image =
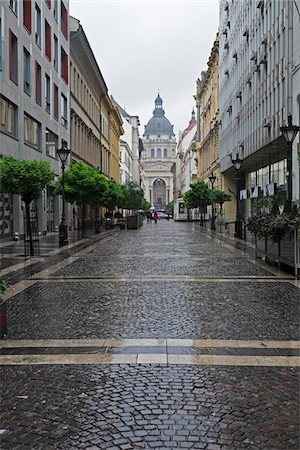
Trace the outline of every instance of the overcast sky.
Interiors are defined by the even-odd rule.
[[[70,0],[70,14],[80,20],[94,53],[110,93],[121,106],[125,108],[130,115],[138,115],[140,119],[140,135],[144,133],[144,126],[152,116],[154,101],[159,91],[162,98],[166,116],[174,126],[176,137],[178,137],[178,131],[186,128],[195,102],[193,96],[196,91],[196,81],[202,70],[206,70],[210,52],[218,30],[218,0],[177,1],[111,0]]]

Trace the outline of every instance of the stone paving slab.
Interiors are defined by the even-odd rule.
[[[1,428],[7,430],[1,437],[1,449],[59,449],[63,450],[80,449],[139,449],[194,448],[210,450],[299,450],[299,399],[298,392],[299,370],[294,368],[233,367],[157,366],[138,365],[66,366],[49,366],[2,367],[1,372],[3,398],[0,416]]]
[[[191,255],[188,259],[184,258],[164,257],[165,258],[147,257],[128,257],[124,260],[118,256],[108,257],[101,256],[97,257],[82,258],[72,263],[63,269],[54,273],[58,276],[74,276],[78,275],[83,276],[87,275],[91,276],[120,275],[154,275],[158,274],[163,275],[219,275],[223,273],[229,276],[251,275],[260,276],[272,274],[242,257],[228,258],[223,258],[220,256],[217,258],[199,258]]]
[[[37,283],[7,301],[8,339],[26,339],[127,338],[166,338],[201,339],[299,340],[299,310],[300,290],[287,283],[244,281],[237,284],[233,282],[142,282],[116,282],[94,281],[93,283],[68,281],[64,283]]]

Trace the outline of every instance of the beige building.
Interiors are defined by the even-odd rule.
[[[229,193],[227,186],[224,186],[224,179],[220,172],[219,137],[219,128],[220,124],[219,119],[219,37],[218,33],[212,48],[208,63],[208,70],[201,72],[201,77],[197,81],[197,92],[195,96],[197,111],[197,137],[195,145],[197,172],[197,178],[207,183],[211,187],[209,178],[213,173],[216,177],[214,188],[222,190]],[[226,218],[233,220],[236,212],[232,210],[235,202],[229,202],[224,205]]]
[[[90,166],[99,168],[105,176],[119,182],[120,172],[119,141],[123,132],[121,116],[112,103],[107,87],[85,33],[79,21],[73,17],[70,17],[70,48],[71,58],[70,62],[71,84],[71,139],[72,161],[82,161]],[[91,208],[87,207],[84,214],[88,225],[92,225],[96,214]],[[82,210],[74,205],[76,216],[73,226],[77,226],[82,217]]]

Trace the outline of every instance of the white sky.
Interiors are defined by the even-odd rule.
[[[140,135],[144,133],[144,126],[152,116],[153,109],[158,90],[162,98],[166,116],[174,126],[176,137],[178,137],[178,131],[186,128],[190,119],[192,109],[195,103],[193,96],[196,91],[196,81],[202,70],[206,70],[210,52],[218,30],[219,16],[219,0],[176,1],[114,0],[70,0],[70,14],[80,20],[94,53],[110,93],[121,106],[125,108],[130,115],[138,115],[140,119]]]

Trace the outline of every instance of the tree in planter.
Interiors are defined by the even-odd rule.
[[[113,211],[117,208],[122,208],[124,203],[124,191],[122,186],[110,180],[107,180],[107,189],[103,196],[103,199],[102,206],[106,207],[108,211],[107,217],[113,217]]]
[[[20,195],[25,204],[26,216],[27,232],[29,236],[30,256],[34,256],[34,252],[30,216],[30,203],[40,197],[43,189],[50,185],[54,177],[54,172],[50,167],[50,161],[22,160],[17,160],[11,157],[3,157],[0,161],[0,169],[1,191],[5,193],[16,194]]]
[[[103,200],[105,193],[108,188],[108,180],[94,167],[90,167],[80,161],[71,164],[65,172],[64,188],[66,201],[82,206],[83,213],[82,222],[82,237],[84,237],[85,204],[88,204],[95,208],[99,205],[103,205]],[[62,194],[62,177],[59,177],[58,181],[58,185],[55,190],[56,194]]]
[[[210,190],[207,184],[202,181],[197,182],[190,185],[190,190],[187,191],[183,196],[185,207],[189,209],[194,208],[200,208],[201,219],[200,224],[203,225],[203,212],[207,206],[211,203]]]
[[[211,202],[214,203],[218,204],[220,205],[220,209],[222,212],[223,208],[223,204],[226,202],[231,201],[231,196],[223,191],[215,189],[210,191]]]
[[[139,208],[141,208],[143,197],[143,192],[141,188],[135,183],[134,182],[130,182],[125,188],[124,203],[124,208],[130,210],[131,210],[136,214]]]

